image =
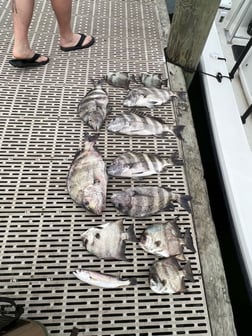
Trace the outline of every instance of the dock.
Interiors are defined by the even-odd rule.
[[[92,80],[99,80],[110,71],[125,71],[135,75],[144,72],[161,73],[172,90],[186,92],[184,79],[180,68],[166,61],[164,50],[169,36],[169,20],[165,0],[73,0],[73,31],[91,34],[97,39],[92,48],[66,53],[59,49],[57,23],[48,1],[37,0],[30,33],[33,50],[50,57],[50,62],[44,67],[21,70],[10,65],[13,38],[10,1],[0,1],[0,214],[0,295],[12,298],[25,307],[23,317],[37,320],[45,325],[50,336],[70,335],[73,328],[78,328],[80,336],[149,336],[176,335],[235,336],[236,334],[222,260],[209,205],[209,201],[188,99],[182,103],[175,99],[152,110],[141,108],[142,112],[161,118],[171,125],[185,125],[182,141],[172,135],[165,137],[132,137],[110,133],[107,129],[108,123],[123,111],[128,110],[122,103],[127,91],[104,84],[108,92],[111,110],[101,130],[96,145],[107,165],[120,154],[129,150],[152,152],[168,157],[176,151],[184,161],[184,165],[172,167],[164,173],[139,180],[109,177],[106,209],[101,216],[97,216],[76,205],[68,194],[66,184],[69,167],[77,151],[82,147],[85,133],[92,133],[90,128],[83,123],[76,112],[80,99],[93,87]],[[158,258],[143,251],[137,243],[127,242],[126,254],[129,261],[100,260],[86,251],[80,238],[81,233],[91,227],[123,217],[113,206],[110,199],[113,192],[129,187],[142,185],[170,187],[175,193],[192,195],[191,214],[176,204],[174,211],[163,211],[153,216],[142,218],[125,217],[125,227],[133,223],[138,237],[149,224],[169,221],[177,216],[181,233],[189,228],[196,248],[195,254],[185,249],[186,259],[190,261],[195,282],[185,281],[187,292],[171,294],[156,294],[150,290],[148,276],[150,267]],[[72,273],[77,269],[90,269],[109,274],[136,277],[137,285],[114,289],[102,289],[81,282]]]

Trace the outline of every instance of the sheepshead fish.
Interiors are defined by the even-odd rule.
[[[126,247],[125,240],[135,241],[136,243],[137,239],[134,232],[134,224],[130,225],[127,231],[125,233],[123,223],[123,219],[120,219],[115,222],[107,223],[91,228],[84,232],[81,236],[83,243],[84,247],[92,254],[102,259],[108,259],[127,260],[125,254],[125,249]]]
[[[106,201],[107,182],[108,178],[106,170],[106,166],[99,152],[94,147],[97,137],[98,136],[86,136],[84,148],[76,153],[75,157],[70,167],[67,180],[67,185],[68,191],[72,199],[78,204],[96,214],[100,216],[105,207]]]
[[[185,233],[182,237],[182,235],[177,224],[176,225],[177,217],[175,219],[166,223],[154,224],[145,229],[140,238],[139,244],[145,251],[153,254],[160,257],[165,257],[176,256],[176,258],[181,260],[185,260],[184,256],[183,251],[184,246],[193,252],[195,252],[191,234],[189,229],[185,229]]]
[[[184,279],[186,279],[193,282],[194,280],[189,260],[183,268],[181,268],[178,262],[173,256],[169,258],[163,259],[155,262],[150,268],[149,274],[149,278],[150,288],[156,293],[162,294],[167,293],[172,294],[174,293],[185,292],[186,290]]]
[[[124,106],[131,107],[146,107],[151,109],[157,106],[163,105],[175,97],[178,98],[180,94],[181,98],[183,94],[173,92],[167,88],[162,88],[148,87],[142,86],[140,87],[131,89],[128,93],[124,99],[123,104]]]
[[[122,72],[119,71],[115,72],[108,72],[108,74],[104,76],[104,80],[109,84],[115,87],[123,88],[128,90],[129,88],[130,82],[133,81],[135,82],[135,78],[133,74],[131,75],[127,72]]]
[[[111,196],[111,200],[114,206],[122,213],[131,217],[143,217],[154,214],[162,210],[174,210],[173,201],[177,202],[186,210],[190,213],[191,211],[189,204],[190,199],[191,201],[191,196],[178,194],[173,192],[169,189],[162,188],[158,187],[151,186],[149,187],[134,187],[126,189],[123,191],[116,192]]]
[[[181,134],[184,128],[184,125],[170,125],[165,123],[162,119],[154,117],[148,116],[144,114],[136,112],[124,112],[118,116],[108,124],[108,130],[112,132],[117,133],[129,135],[136,135],[145,136],[152,135],[161,137],[166,136],[170,134],[176,136],[177,138],[182,140],[182,136]]]
[[[127,286],[132,285],[136,285],[137,282],[135,277],[127,278],[123,279],[123,278],[110,275],[98,272],[87,270],[81,269],[83,270],[77,270],[73,273],[78,279],[91,285],[103,288],[114,288]]]
[[[142,73],[136,78],[146,87],[151,87],[160,88],[164,85],[167,86],[167,79],[162,79],[162,74],[160,73]]]
[[[176,165],[183,165],[182,160],[178,159],[177,154],[178,153],[174,153],[170,158],[166,159],[159,156],[155,154],[144,153],[138,152],[131,151],[124,153],[117,157],[110,165],[107,170],[108,174],[114,176],[137,178],[159,173],[168,167]]]
[[[107,115],[108,111],[108,96],[106,91],[102,88],[101,81],[98,81],[96,84],[93,80],[94,88],[87,92],[87,94],[83,97],[79,103],[78,107],[78,111],[81,118],[85,124],[89,125],[92,129],[96,131],[100,129]]]

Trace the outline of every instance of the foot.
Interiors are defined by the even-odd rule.
[[[73,34],[71,38],[68,39],[60,38],[60,46],[62,50],[67,51],[67,49],[71,50],[78,49],[82,49],[91,46],[94,42],[94,38],[90,35],[85,35],[85,37],[80,45],[76,48],[76,47],[80,41],[81,37],[81,34],[75,33],[77,34]]]
[[[33,50],[21,51],[17,51],[13,50],[13,56],[15,60],[30,59],[35,55],[35,52]],[[49,58],[45,56],[41,55],[36,60],[36,62],[41,63],[43,63],[49,60]]]

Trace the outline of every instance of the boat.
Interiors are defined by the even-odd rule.
[[[225,198],[231,220],[230,220],[235,243],[247,289],[251,301],[252,293],[252,46],[252,4],[250,0],[222,0],[201,56],[199,68],[203,85],[209,123]]]

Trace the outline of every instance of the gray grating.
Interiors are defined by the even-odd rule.
[[[146,253],[135,244],[128,243],[126,253],[131,262],[99,260],[83,249],[79,234],[88,228],[106,221],[114,220],[120,216],[109,201],[112,192],[129,186],[146,184],[151,185],[169,186],[179,193],[188,193],[183,167],[173,167],[167,173],[140,181],[123,180],[115,178],[109,178],[107,205],[106,210],[101,217],[88,213],[73,203],[66,190],[66,179],[69,167],[75,153],[81,146],[84,134],[88,129],[77,116],[76,109],[80,99],[90,87],[92,78],[100,78],[109,71],[120,70],[136,73],[144,71],[167,73],[163,52],[156,2],[151,0],[98,0],[74,1],[73,25],[80,31],[87,31],[96,36],[97,42],[91,49],[80,52],[62,53],[58,48],[56,22],[47,1],[37,0],[35,13],[31,28],[31,36],[34,48],[51,56],[51,61],[45,68],[22,71],[12,68],[8,63],[11,53],[12,35],[9,2],[0,0],[0,58],[0,156],[0,239],[1,243],[0,258],[0,293],[12,297],[25,306],[25,316],[38,319],[47,326],[50,335],[68,335],[74,325],[82,331],[81,335],[158,335],[211,335],[198,254],[186,252],[186,256],[191,262],[195,279],[195,283],[187,282],[188,292],[174,295],[157,295],[148,288],[148,269],[156,257]],[[112,111],[101,131],[97,145],[108,164],[120,153],[130,149],[161,153],[168,156],[176,150],[182,155],[180,144],[175,137],[160,138],[128,137],[106,132],[106,124],[123,109],[122,102],[125,90],[108,87]],[[78,268],[87,268],[114,274],[121,272],[125,276],[137,276],[138,286],[111,290],[95,288],[80,282],[71,273]],[[196,245],[192,216],[177,206],[174,212],[166,212],[144,219],[126,219],[126,225],[135,222],[137,236],[149,224],[179,216],[179,224],[182,231],[190,227]],[[170,125],[176,121],[172,103],[154,110],[154,115],[164,118]]]

